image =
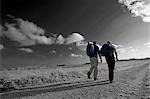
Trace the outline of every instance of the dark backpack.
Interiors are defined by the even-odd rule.
[[[102,47],[100,52],[102,56],[107,56],[105,57],[109,56],[107,57],[112,56],[114,47],[112,45],[108,44],[104,44]]]
[[[94,54],[94,45],[90,44],[92,45],[88,45],[86,49],[86,52],[88,56],[93,56]]]

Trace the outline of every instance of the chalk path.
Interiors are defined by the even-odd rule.
[[[62,83],[54,85],[41,88],[32,89],[18,90],[16,91],[8,92],[1,94],[1,99],[46,99],[150,99],[150,63],[146,64],[145,64],[131,68],[124,70],[120,70],[122,71],[115,72],[115,79],[113,83],[111,85],[109,82],[106,78],[109,78],[107,77],[103,78],[105,79],[100,79],[96,81],[90,80],[79,81],[67,83]]]

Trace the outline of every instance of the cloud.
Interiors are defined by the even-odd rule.
[[[60,34],[57,38],[55,43],[58,44],[64,44],[65,40],[65,38],[61,35]]]
[[[83,41],[78,42],[76,44],[77,48],[83,51],[86,51],[87,43],[88,42]]]
[[[119,58],[120,59],[124,59],[137,58],[143,58],[150,57],[149,48],[147,48],[147,49],[141,46],[131,47],[133,46],[129,47],[124,47],[117,49],[118,54]]]
[[[27,21],[29,20],[24,20],[20,18],[15,18],[14,16],[8,15],[8,17],[10,17],[13,21],[11,23],[7,23],[7,22],[4,24],[6,28],[5,30],[1,28],[3,28],[0,24],[0,29],[2,32],[0,34],[1,37],[3,35],[13,41],[18,42],[20,46],[27,46],[40,44],[45,45],[49,45],[56,44],[63,45],[61,44],[68,45],[74,43],[80,42],[84,40],[84,38],[81,34],[77,33],[70,34],[68,37],[64,38],[60,33],[58,34],[51,33],[50,35],[52,36],[49,37],[45,36],[45,30],[42,28],[38,26],[35,23],[31,22]]]
[[[134,52],[137,51],[137,48],[129,47],[121,47],[117,49],[117,52],[122,53],[130,52]]]
[[[81,58],[84,57],[80,54],[76,54],[72,53],[68,56],[73,57],[79,57]]]
[[[144,43],[145,46],[149,48],[150,48],[150,42],[146,42],[148,43]]]
[[[23,20],[19,18],[18,20],[18,18],[13,20],[17,21],[14,23],[5,23],[5,25],[7,28],[7,30],[3,31],[5,36],[10,39],[19,43],[21,47],[22,46],[27,46],[39,44],[50,44],[54,43],[54,40],[56,39],[46,37],[45,35],[44,37],[44,29],[43,29],[39,27],[35,24],[31,22]]]
[[[150,22],[150,1],[148,0],[118,0],[119,2],[120,3],[124,5],[131,13],[134,17],[140,16],[144,22]]]
[[[4,47],[1,43],[0,46],[0,50],[4,49]]]
[[[14,41],[18,42],[20,45],[21,46],[27,46],[39,44],[50,45],[55,43],[56,38],[52,37],[48,37],[43,34],[45,34],[45,30],[42,28],[38,26],[32,22],[30,22],[26,20],[20,19],[22,18],[18,18],[10,17],[13,18],[12,20],[16,21],[12,23],[5,23],[5,27],[7,28],[6,30],[2,30],[4,36],[5,36],[11,40]],[[57,39],[58,39],[57,43],[61,44],[63,43],[59,41],[62,39],[60,35]]]
[[[33,53],[33,50],[29,48],[20,48],[17,50],[23,51],[27,53]]]
[[[116,52],[122,53],[120,54],[125,53],[126,53],[126,48],[121,48],[116,50],[118,51]]]
[[[62,37],[64,36],[60,34],[51,34],[51,37],[48,37],[43,34],[45,34],[45,30],[42,28],[38,26],[32,22],[30,22],[26,20],[24,20],[20,18],[16,18],[12,16],[11,15],[12,20],[16,21],[12,23],[5,23],[5,27],[8,29],[4,30],[3,31],[2,28],[1,24],[0,26],[0,30],[2,30],[2,33],[1,31],[1,35],[3,35],[10,39],[10,40],[18,42],[20,45],[21,46],[27,46],[39,44],[49,45],[54,44],[60,44],[58,45],[64,44],[68,45],[74,43],[79,42],[85,39],[84,38],[84,37],[78,33],[75,33],[71,34],[66,38]],[[10,18],[10,15],[9,16]]]
[[[81,34],[77,33],[74,33],[70,35],[66,38],[66,41],[65,41],[67,45],[74,43],[80,42],[84,40],[84,38]]]
[[[150,45],[150,42],[146,42],[148,43],[144,43],[145,46]]]
[[[18,19],[14,19],[17,21],[22,32],[23,33],[27,35],[28,34],[33,34],[35,35],[38,34],[36,35],[40,34],[44,34],[44,29],[43,29],[35,24],[26,20],[24,20],[20,18]]]
[[[122,48],[124,46],[122,45],[118,44],[120,45],[115,44],[111,44],[116,48]]]
[[[50,51],[50,54],[56,54],[56,52],[57,51],[54,50]]]
[[[15,24],[7,24],[6,22],[5,26],[7,27],[7,31],[4,31],[4,35],[10,39],[14,41],[18,41],[16,42],[20,43],[21,46],[25,46],[34,45],[36,44],[36,41],[28,38],[27,36],[22,33],[21,32],[20,30],[15,27]]]

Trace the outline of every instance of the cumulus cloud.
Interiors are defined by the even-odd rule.
[[[77,42],[76,44],[77,48],[83,51],[86,51],[87,43],[88,42],[82,41],[81,42]]]
[[[83,41],[84,39],[84,38],[81,34],[77,33],[74,33],[70,35],[66,38],[66,41],[65,41],[67,45],[74,43]]]
[[[79,57],[81,58],[84,57],[80,54],[76,54],[72,53],[68,56],[73,57]]]
[[[55,43],[58,44],[64,44],[65,40],[65,39],[61,34],[57,36],[56,41]]]
[[[119,0],[119,3],[123,4],[131,13],[134,17],[140,16],[144,22],[150,22],[150,1],[148,0]]]
[[[7,31],[4,32],[4,35],[10,39],[14,41],[16,41],[22,45],[22,46],[35,45],[36,43],[37,42],[27,37],[26,35],[22,34],[20,30],[15,27],[15,24],[7,24],[6,22],[5,26],[7,27]]]
[[[137,58],[145,58],[150,56],[149,49],[148,48],[146,49],[140,46],[132,47],[133,46],[129,47],[124,47],[117,49],[119,59],[124,59]]]
[[[137,48],[133,48],[132,46],[130,47],[121,47],[117,49],[117,52],[121,53],[132,52],[138,51],[137,50]]]
[[[11,23],[6,23],[4,24],[6,28],[5,30],[1,28],[3,28],[0,24],[0,36],[4,35],[5,36],[11,40],[14,41],[18,42],[20,45],[21,46],[27,46],[39,44],[49,45],[54,44],[59,44],[59,45],[63,44],[68,45],[70,44],[79,42],[84,40],[84,38],[81,34],[77,33],[70,34],[68,37],[64,38],[63,35],[59,34],[55,34],[51,33],[50,35],[52,36],[49,37],[45,36],[45,30],[42,28],[36,25],[35,23],[27,21],[28,20],[24,20],[20,18],[16,18],[10,15],[7,16],[11,18],[12,18],[13,22]]]
[[[144,45],[150,45],[150,42],[146,42],[148,43],[144,43]]]
[[[150,42],[146,42],[148,43],[144,43],[145,46],[150,48]]]
[[[21,47],[22,46],[27,46],[39,44],[51,44],[53,43],[55,39],[46,37],[44,34],[44,29],[43,29],[35,24],[31,22],[23,20],[24,19],[17,18],[13,20],[17,21],[14,23],[5,23],[5,25],[7,29],[8,30],[3,31],[5,30],[2,31],[4,32],[3,35],[4,35],[10,39],[19,43]]]
[[[122,45],[118,44],[120,45],[115,44],[111,44],[116,48],[122,48],[124,46]]]
[[[0,46],[0,50],[4,49],[4,47],[1,43]]]
[[[126,48],[121,48],[116,50],[118,51],[116,52],[122,53],[120,54],[125,53],[126,53]]]
[[[20,18],[18,19],[16,19],[22,32],[22,33],[27,34],[44,34],[44,29],[43,29],[35,24],[26,20],[24,20]]]
[[[20,48],[17,50],[23,51],[27,53],[33,53],[33,50],[29,48]]]

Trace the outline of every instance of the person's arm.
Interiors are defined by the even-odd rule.
[[[118,55],[116,49],[114,51],[115,53],[116,59],[118,62]]]

